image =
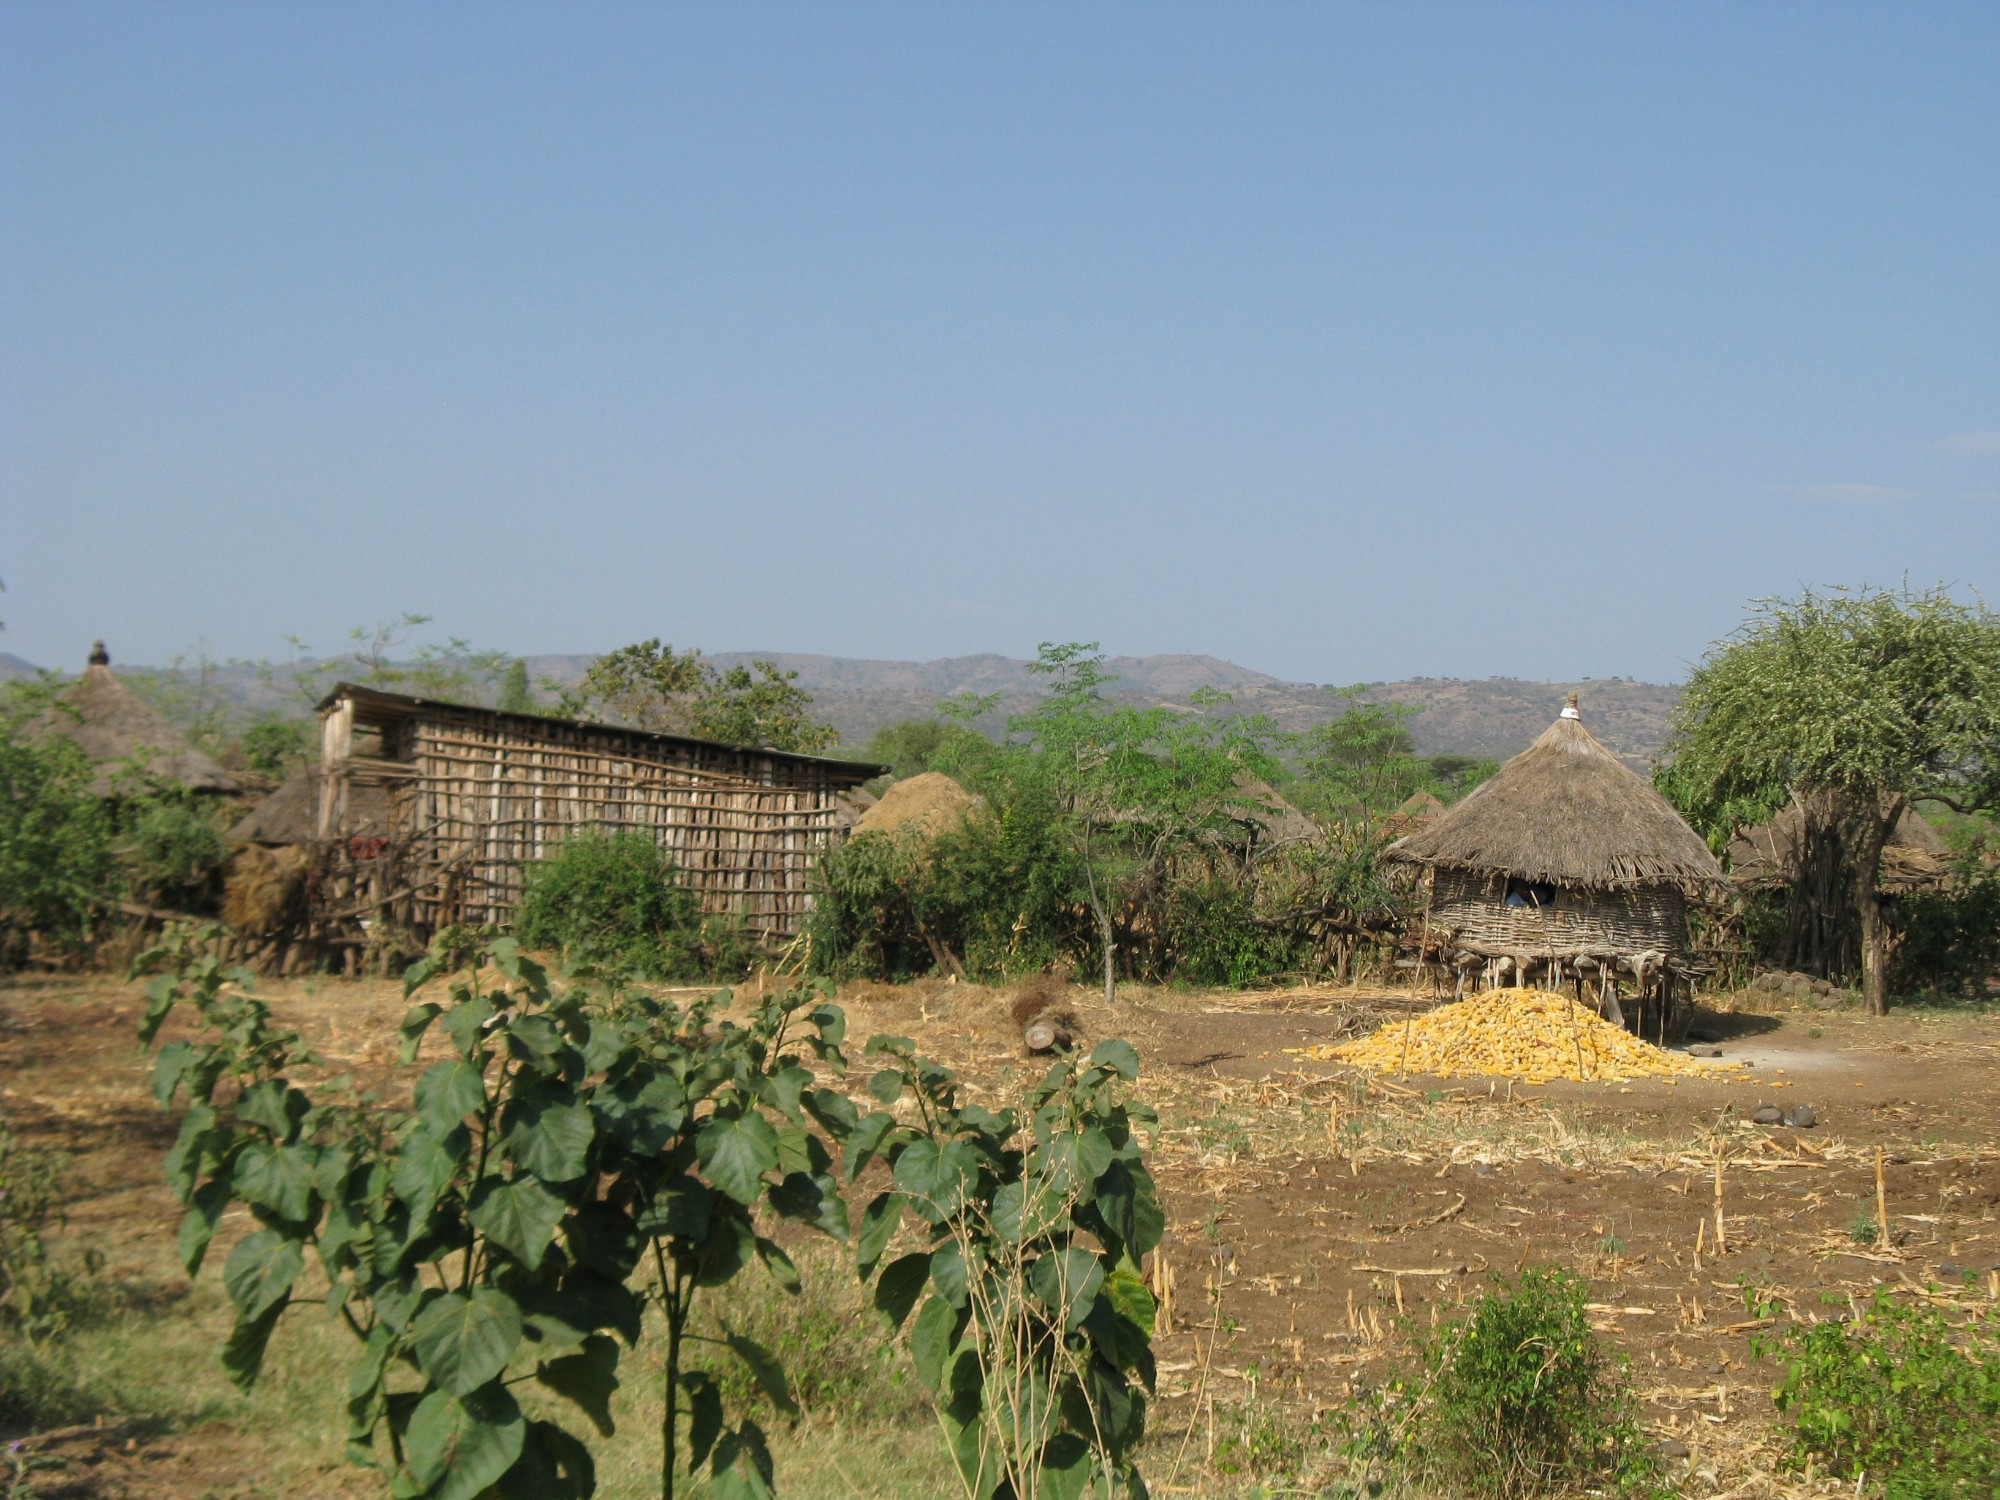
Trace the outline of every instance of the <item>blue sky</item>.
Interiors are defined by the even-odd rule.
[[[134,662],[192,647],[259,656],[411,609],[453,634],[516,652],[597,650],[654,634],[682,645],[919,658],[1093,637],[1115,652],[1206,651],[1301,680],[1490,675],[1675,677],[1761,593],[1904,578],[2000,595],[2000,7],[1981,5],[14,5],[0,19],[0,650],[74,668],[94,635]]]

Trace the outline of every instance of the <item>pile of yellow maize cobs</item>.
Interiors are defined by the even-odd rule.
[[[1435,1077],[1495,1076],[1539,1084],[1558,1079],[1621,1082],[1644,1077],[1715,1076],[1740,1064],[1704,1062],[1647,1043],[1566,996],[1536,989],[1506,988],[1483,992],[1404,1022],[1391,1021],[1370,1035],[1350,1042],[1290,1050],[1315,1060],[1344,1063],[1382,1072],[1401,1071]]]

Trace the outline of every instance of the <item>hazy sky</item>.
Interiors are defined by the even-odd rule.
[[[1950,582],[2000,601],[2000,5],[1338,5],[39,5],[13,0],[0,27],[0,650],[76,669],[93,635],[131,662],[194,646],[258,656],[410,609],[479,644],[521,652],[593,650],[656,634],[679,644],[917,658],[1097,637],[1113,652],[1206,651],[1291,677],[1676,675],[1758,595],[1818,583]]]

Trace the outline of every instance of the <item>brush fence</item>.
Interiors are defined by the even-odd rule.
[[[378,923],[417,942],[451,924],[504,924],[519,901],[523,868],[581,829],[643,831],[669,850],[705,911],[736,918],[750,934],[766,942],[795,936],[810,905],[808,874],[818,848],[843,828],[837,796],[880,768],[534,716],[507,714],[357,689],[341,689],[322,707],[323,755],[316,825],[325,860],[315,902],[324,939],[345,920],[356,924],[370,947],[382,944]]]

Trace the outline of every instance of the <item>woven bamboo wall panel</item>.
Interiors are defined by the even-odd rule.
[[[1555,907],[1509,907],[1505,901],[1505,883],[1467,872],[1438,870],[1430,922],[1434,928],[1452,931],[1460,948],[1493,955],[1526,956],[1546,954],[1629,955],[1651,950],[1682,957],[1688,952],[1685,897],[1678,888],[1665,886],[1616,891],[1559,890]]]
[[[353,843],[379,837],[386,846],[376,858],[393,862],[404,921],[429,932],[450,924],[505,924],[520,898],[524,866],[551,853],[564,839],[583,829],[646,832],[671,854],[706,912],[733,917],[762,940],[794,936],[810,904],[809,875],[815,853],[843,825],[835,795],[852,780],[809,762],[717,746],[668,751],[648,737],[558,722],[532,728],[439,704],[374,725],[365,703],[355,727],[380,730],[385,757],[328,756],[330,836]],[[366,830],[354,814],[363,806],[375,810]]]

